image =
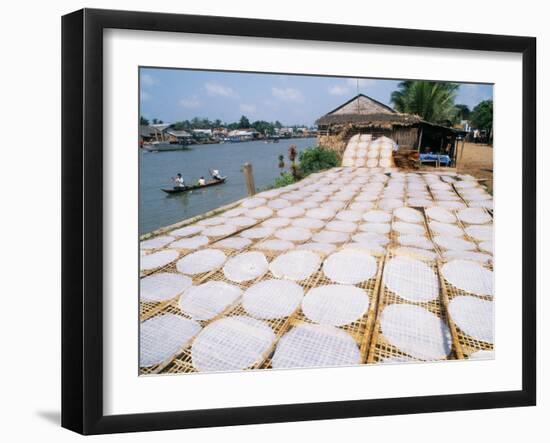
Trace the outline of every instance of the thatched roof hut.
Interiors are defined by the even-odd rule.
[[[350,138],[357,133],[364,133],[371,134],[375,137],[386,136],[391,138],[398,143],[400,149],[415,149],[422,152],[427,151],[437,152],[454,150],[456,132],[450,128],[425,121],[418,115],[400,113],[388,106],[374,99],[363,94],[359,94],[321,117],[316,121],[319,137],[319,144],[342,152]]]

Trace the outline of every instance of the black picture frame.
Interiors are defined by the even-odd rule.
[[[62,426],[83,434],[95,434],[326,419],[525,406],[536,405],[536,38],[524,37],[370,27],[236,18],[88,9],[83,9],[64,16],[62,24]],[[514,391],[314,403],[105,416],[103,410],[103,301],[102,296],[103,274],[103,172],[102,123],[103,31],[109,28],[306,40],[506,52],[521,54],[523,67],[522,170],[523,195],[522,334],[522,389]]]

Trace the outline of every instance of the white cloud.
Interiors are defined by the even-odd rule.
[[[201,105],[199,99],[195,96],[192,97],[186,98],[180,100],[179,103],[182,106],[188,108],[195,108]]]
[[[281,100],[295,102],[302,102],[304,99],[302,94],[299,90],[292,88],[282,88],[272,87],[272,95],[277,98]]]
[[[141,91],[140,98],[142,102],[146,102],[150,100],[152,98],[151,94],[150,94],[146,91]]]
[[[234,90],[230,87],[224,86],[218,83],[212,82],[208,82],[203,85],[208,95],[213,96],[232,97],[236,97],[237,95]]]
[[[348,87],[340,85],[335,85],[331,87],[330,87],[328,92],[332,95],[341,96],[346,95],[350,93],[350,89]]]
[[[140,77],[141,84],[144,86],[151,86],[157,84],[157,79],[149,74],[142,74]]]
[[[253,104],[241,104],[240,106],[240,110],[243,112],[250,113],[254,113],[256,110],[256,106]]]

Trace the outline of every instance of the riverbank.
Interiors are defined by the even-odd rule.
[[[283,155],[287,159],[288,149],[291,144],[296,145],[298,153],[315,144],[315,139],[300,138],[302,139],[287,139],[278,143],[251,142],[201,145],[191,146],[189,150],[154,153],[140,151],[140,193],[139,234],[143,235],[172,224],[206,213],[244,198],[247,194],[245,179],[241,168],[246,161],[252,164],[256,188],[261,189],[271,186],[280,175],[278,155]],[[219,186],[173,195],[166,195],[160,189],[172,186],[169,178],[181,173],[186,183],[195,183],[200,176],[209,177],[209,169],[219,169],[221,174],[228,177],[227,182]],[[286,170],[290,164],[285,164]]]

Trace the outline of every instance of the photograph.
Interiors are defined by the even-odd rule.
[[[139,375],[176,374],[311,368],[380,364],[438,363],[448,360],[494,359],[493,222],[493,84],[427,80],[337,77],[286,73],[242,72],[139,66],[139,120],[136,124],[136,147],[139,151],[139,312]]]

